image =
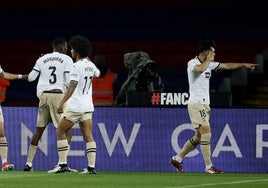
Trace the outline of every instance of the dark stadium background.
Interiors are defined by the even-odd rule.
[[[15,73],[29,73],[39,55],[51,51],[50,41],[53,37],[62,36],[68,39],[72,36],[78,34],[85,35],[92,41],[93,55],[98,54],[104,55],[111,70],[120,74],[115,88],[117,92],[126,77],[127,72],[123,62],[123,53],[139,50],[146,51],[157,64],[161,75],[168,91],[174,91],[187,90],[186,62],[196,54],[197,41],[201,39],[214,39],[217,43],[217,60],[224,62],[232,60],[238,62],[256,62],[256,54],[260,54],[268,47],[268,26],[266,16],[268,2],[257,1],[251,2],[224,0],[215,1],[211,0],[198,1],[192,0],[184,0],[146,1],[142,0],[128,1],[91,0],[85,1],[80,0],[72,1],[31,0],[23,1],[1,1],[0,12],[0,50],[1,66],[5,71]],[[35,92],[36,82],[32,83],[17,80],[11,81],[11,85],[8,89],[7,100],[1,105],[12,106],[36,106],[38,102]],[[255,90],[256,86],[262,83],[267,72],[260,75],[251,75],[247,90]],[[221,73],[212,84],[212,89],[217,87],[221,80]],[[241,93],[236,94],[234,89],[234,97],[238,95],[241,97]],[[266,64],[263,69],[267,71]],[[249,97],[245,93],[243,97]]]

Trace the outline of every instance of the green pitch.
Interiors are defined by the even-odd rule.
[[[22,171],[11,171],[7,172],[0,172],[0,187],[3,188],[92,188],[164,188],[239,188],[268,188],[268,173],[259,174],[233,173],[228,173],[221,175],[210,175],[202,173],[191,173],[179,174],[175,172],[99,172],[95,175],[74,173],[54,174],[49,174],[45,171],[24,172]]]

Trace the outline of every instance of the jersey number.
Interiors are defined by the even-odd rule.
[[[92,76],[89,77],[87,76],[84,77],[85,82],[83,83],[85,83],[83,89],[83,94],[88,94],[88,92],[92,82]]]
[[[55,73],[56,69],[56,67],[54,66],[50,66],[49,69],[52,70],[51,75],[50,73],[51,78],[49,80],[50,85],[51,84],[55,84],[57,82],[57,78]]]
[[[206,114],[205,110],[200,110],[199,112],[202,119],[205,119],[206,118]]]

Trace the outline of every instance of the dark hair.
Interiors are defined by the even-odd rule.
[[[200,41],[199,42],[198,52],[201,53],[207,50],[210,50],[212,46],[214,49],[216,46],[216,44],[214,40],[202,40]]]
[[[62,45],[64,45],[66,41],[65,38],[61,37],[57,37],[53,39],[52,43],[52,47],[53,49],[57,49]]]
[[[84,58],[90,56],[91,54],[91,45],[89,41],[86,37],[79,35],[75,35],[77,36],[73,36],[70,40],[69,43],[71,48],[75,50],[75,52],[79,54],[80,58]]]

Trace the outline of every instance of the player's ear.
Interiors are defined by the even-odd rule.
[[[207,57],[209,53],[209,50],[207,50],[203,52],[204,56]]]
[[[61,45],[60,48],[60,52],[64,53],[66,50],[65,51],[65,46]]]

